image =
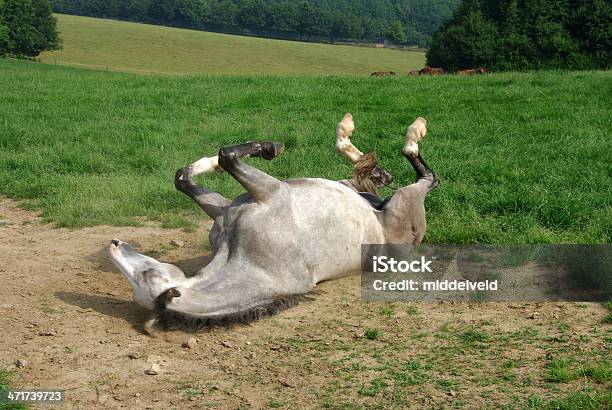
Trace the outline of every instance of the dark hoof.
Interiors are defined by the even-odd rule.
[[[284,144],[280,142],[274,142],[269,141],[261,143],[262,155],[263,159],[270,160],[281,154],[284,150]]]
[[[185,167],[176,171],[175,178],[175,189],[180,190],[186,186],[191,185],[191,171],[190,167]]]

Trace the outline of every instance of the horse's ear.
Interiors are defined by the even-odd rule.
[[[163,309],[175,298],[182,296],[181,292],[175,287],[174,287],[167,290],[157,297],[155,305],[159,308]]]

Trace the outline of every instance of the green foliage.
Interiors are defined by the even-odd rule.
[[[591,364],[587,367],[578,366],[571,358],[562,358],[549,361],[547,366],[548,372],[546,376],[546,381],[557,383],[567,383],[582,377],[588,378],[597,383],[605,383],[612,380],[612,362],[605,359],[595,363]]]
[[[364,386],[358,390],[358,394],[362,396],[373,397],[388,387],[387,383],[384,379],[380,378],[375,378],[370,384],[369,386]]]
[[[476,67],[480,66],[491,67],[496,57],[496,51],[497,34],[495,26],[484,18],[479,10],[473,10],[466,15],[462,23],[451,27],[446,31],[437,33],[431,48],[427,53],[428,65],[438,67],[443,67],[448,70],[453,71],[467,67]]]
[[[8,52],[10,46],[9,35],[9,31],[8,27],[4,22],[2,14],[0,12],[0,57],[5,56]],[[2,7],[0,2],[0,8]]]
[[[381,337],[383,333],[381,330],[377,329],[366,329],[365,333],[364,331],[364,335],[367,339],[371,340],[375,340]]]
[[[336,39],[377,41],[387,38],[394,43],[426,46],[440,23],[450,17],[459,0],[305,0],[298,1],[278,0],[89,0],[51,0],[54,10],[61,13],[109,18],[119,18],[134,21],[227,32],[237,32],[296,39]]]
[[[388,318],[392,318],[395,314],[394,308],[393,307],[389,305],[382,308],[380,313],[381,313],[382,316],[386,316]]]
[[[238,11],[236,19],[237,24],[242,28],[245,28],[251,30],[257,30],[258,28],[265,27],[266,22],[265,3],[261,0],[244,0],[242,6]]]
[[[41,51],[50,50],[57,50],[61,48],[61,41],[56,27],[57,25],[57,20],[52,14],[52,10],[48,0],[31,0],[34,11],[32,25],[40,34],[38,38],[38,42],[35,46],[38,55]]]
[[[538,405],[537,408],[541,408],[549,410],[574,410],[578,409],[585,410],[597,410],[609,408],[612,403],[612,392],[603,393],[595,391],[589,392],[575,392],[571,393],[564,398],[556,398],[542,405]]]
[[[548,373],[546,377],[546,381],[557,383],[566,383],[573,380],[581,376],[578,372],[571,368],[571,361],[567,359],[556,359],[549,362],[547,366],[548,370]]]
[[[486,333],[476,329],[470,329],[460,335],[460,339],[468,346],[482,348],[486,347],[486,343],[490,340],[490,335]]]
[[[387,26],[385,30],[385,38],[389,41],[395,44],[400,44],[405,43],[407,39],[406,30],[401,21],[397,20],[392,20]]]
[[[268,406],[271,408],[281,408],[283,407],[283,403],[280,401],[274,398],[270,398],[268,402]]]
[[[612,3],[601,0],[584,1],[574,0],[559,1],[555,0],[463,0],[451,19],[434,34],[432,44],[427,55],[429,65],[442,67],[451,70],[483,66],[495,70],[570,69],[609,68],[612,61]]]
[[[3,0],[0,4],[0,55],[8,55],[30,57],[34,57],[44,50],[58,50],[61,46],[61,42],[56,29],[56,20],[52,15],[51,6],[47,0]]]

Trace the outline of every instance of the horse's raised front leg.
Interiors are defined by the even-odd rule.
[[[223,209],[230,205],[231,201],[217,193],[206,189],[198,185],[193,181],[192,177],[201,174],[215,170],[222,171],[218,164],[218,157],[206,157],[201,159],[187,167],[182,168],[178,170],[175,175],[175,188],[188,196],[201,207],[208,216],[215,219],[223,214]]]
[[[265,159],[270,160],[279,155],[284,149],[284,144],[277,142],[250,142],[244,144],[221,148],[218,155],[218,162],[221,167],[230,174],[245,188],[255,201],[260,202],[264,202],[268,199],[272,198],[282,188],[284,183],[260,170],[243,163],[239,159],[243,157],[261,157]]]
[[[385,229],[385,235],[387,243],[407,243],[417,245],[423,240],[426,230],[426,223],[424,203],[426,195],[438,186],[439,182],[435,174],[428,166],[420,155],[418,143],[427,133],[427,124],[425,119],[419,117],[408,128],[403,154],[411,164],[417,175],[417,182],[397,190],[386,207],[382,218],[382,222]]]

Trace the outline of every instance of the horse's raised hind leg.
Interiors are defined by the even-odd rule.
[[[436,188],[439,183],[438,179],[435,174],[424,161],[419,151],[418,142],[427,134],[427,121],[423,118],[419,117],[409,126],[406,138],[406,142],[403,151],[404,156],[409,160],[417,175],[417,183],[422,185],[427,193]]]
[[[419,152],[418,142],[427,132],[427,122],[422,118],[418,118],[408,129],[403,153],[416,172],[417,176],[417,181],[396,191],[385,208],[382,218],[382,222],[385,227],[385,238],[388,243],[408,243],[416,245],[420,244],[426,232],[426,223],[424,203],[426,195],[438,186],[439,182],[435,174],[424,161]]]
[[[277,179],[255,168],[241,162],[239,159],[243,157],[261,157],[265,159],[270,160],[281,154],[285,146],[281,143],[275,142],[250,142],[244,144],[221,148],[218,155],[218,162],[221,167],[235,178],[250,194],[256,202],[263,202],[275,195],[282,187],[283,183]]]
[[[215,219],[223,214],[223,209],[231,204],[230,200],[215,192],[206,189],[198,185],[193,181],[192,177],[201,174],[213,171],[214,169],[222,170],[218,165],[218,158],[216,157],[206,157],[201,159],[189,166],[177,170],[175,177],[175,185],[176,189],[184,193],[200,206],[209,217]]]

